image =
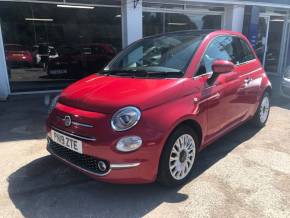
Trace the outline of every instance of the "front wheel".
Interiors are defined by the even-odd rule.
[[[254,117],[252,121],[252,124],[256,127],[261,128],[265,126],[267,122],[269,116],[271,104],[270,98],[270,94],[267,92],[265,92],[265,93],[263,96],[259,106]]]
[[[196,158],[197,148],[198,142],[198,138],[193,129],[187,126],[181,126],[173,132],[167,141],[160,160],[158,176],[158,181],[163,185],[171,187],[181,185],[185,183],[189,177],[192,171],[192,168]]]

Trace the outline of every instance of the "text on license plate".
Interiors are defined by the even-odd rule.
[[[83,153],[82,148],[82,141],[69,137],[58,132],[54,130],[51,130],[51,134],[52,140],[58,144],[67,148],[74,151],[82,154]]]

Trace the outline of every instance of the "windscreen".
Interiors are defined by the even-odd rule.
[[[122,72],[124,73],[119,75],[127,75],[131,72],[136,74],[136,72],[151,73],[150,75],[171,75],[175,74],[181,76],[183,75],[190,61],[191,60],[204,36],[191,34],[166,34],[164,35],[156,36],[154,37],[146,38],[137,42],[123,51],[118,58],[108,65],[104,70],[104,72]]]

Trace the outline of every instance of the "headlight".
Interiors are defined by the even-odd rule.
[[[139,109],[135,107],[125,107],[116,112],[113,116],[111,122],[111,127],[116,131],[124,131],[129,129],[136,125],[140,119],[141,115],[141,113]]]
[[[53,98],[50,104],[48,111],[48,113],[51,113],[52,111],[55,107],[57,103],[60,96],[61,95],[57,95],[57,96]]]

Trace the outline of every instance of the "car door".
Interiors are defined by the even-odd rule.
[[[240,106],[240,102],[238,98],[238,91],[242,86],[243,84],[238,72],[235,70],[225,74],[216,75],[213,71],[211,79],[205,81],[204,88],[201,90],[203,98],[207,101],[207,133],[205,139],[207,142],[213,140],[225,131],[237,124],[245,112]],[[237,58],[235,54],[237,53],[234,43],[233,37],[229,36],[218,36],[211,42],[203,55],[197,75],[199,75],[212,72],[212,65],[215,60],[227,60],[237,64]]]
[[[249,45],[247,41],[239,37],[236,37],[237,46],[239,46],[240,54],[239,60],[237,64],[236,71],[239,73],[241,81],[244,83],[238,92],[238,100],[241,106],[244,110],[246,112],[245,119],[247,119],[249,115],[253,114],[253,111],[255,111],[259,101],[259,97],[260,89],[262,81],[263,69],[260,63],[257,59]]]

